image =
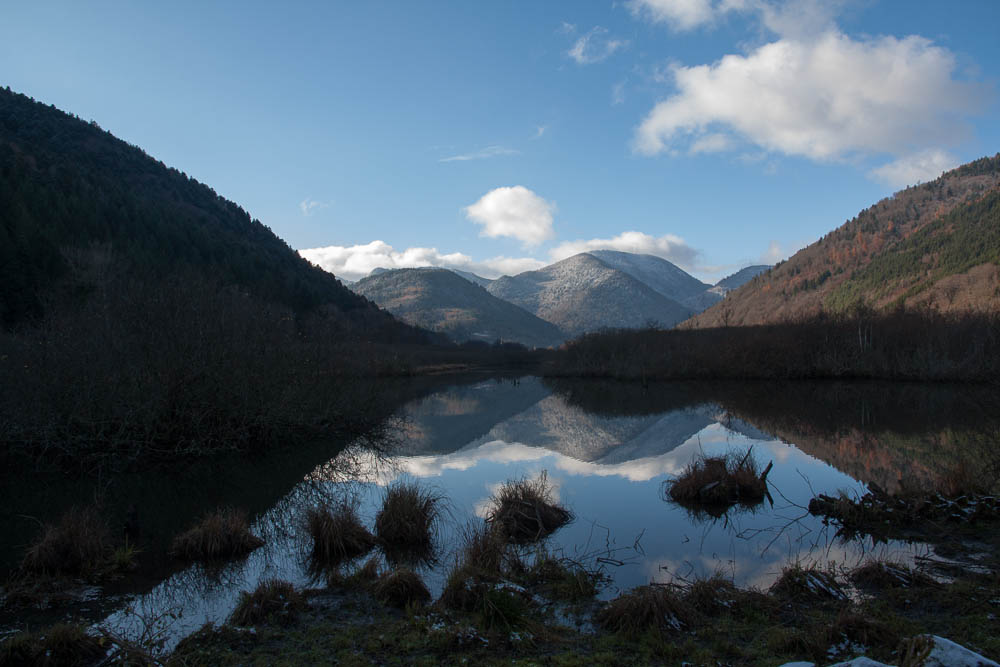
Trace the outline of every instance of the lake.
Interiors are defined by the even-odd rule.
[[[719,572],[740,586],[768,587],[789,562],[851,567],[873,554],[907,562],[936,556],[927,544],[843,539],[805,509],[815,493],[861,495],[871,483],[892,491],[926,486],[991,451],[1000,430],[996,392],[982,387],[862,383],[672,383],[659,385],[507,378],[459,378],[403,404],[380,436],[352,443],[327,443],[254,461],[213,462],[179,473],[148,472],[117,480],[110,495],[118,507],[138,504],[147,534],[140,573],[76,604],[75,610],[128,636],[161,631],[169,646],[209,621],[222,623],[234,607],[240,591],[251,590],[263,579],[281,578],[302,586],[318,585],[307,565],[308,546],[301,520],[307,506],[346,498],[356,503],[363,521],[371,528],[386,486],[398,481],[416,481],[443,497],[446,510],[437,530],[436,561],[417,568],[435,596],[440,592],[465,526],[482,521],[492,494],[504,481],[546,475],[557,500],[574,514],[574,520],[544,541],[543,548],[609,575],[603,598],[652,581],[689,580]],[[758,506],[711,514],[686,509],[668,500],[667,485],[697,457],[730,453],[750,451],[761,467],[774,463],[767,479],[771,498]],[[170,537],[216,503],[244,507],[254,516],[253,531],[267,543],[244,560],[218,570],[179,566],[164,555]],[[45,509],[54,516],[58,508],[93,493],[93,482],[68,482]],[[21,496],[7,504],[7,525],[17,524],[16,510],[31,501],[26,481]],[[13,563],[17,549],[7,541],[7,564]]]

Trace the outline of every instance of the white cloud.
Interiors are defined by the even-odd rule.
[[[714,24],[719,18],[730,12],[752,13],[758,17],[763,27],[781,36],[802,36],[819,33],[831,28],[835,11],[843,4],[843,0],[786,0],[775,2],[759,0],[631,0],[626,4],[634,16],[667,25],[675,31],[685,31]]]
[[[485,159],[502,156],[518,155],[520,151],[497,145],[492,145],[475,152],[451,156],[439,159],[439,162],[465,161]]]
[[[332,203],[313,200],[309,198],[307,198],[301,202],[300,201],[299,207],[303,215],[308,217],[312,215],[317,211],[328,208],[329,208]]]
[[[596,239],[568,241],[561,243],[550,251],[550,256],[554,262],[580,253],[604,249],[654,255],[668,260],[679,266],[691,268],[700,253],[690,246],[680,237],[670,234],[658,237],[635,231],[627,231],[609,239]]]
[[[552,237],[553,214],[556,208],[554,203],[545,200],[527,188],[519,185],[511,187],[501,187],[490,191],[476,202],[464,209],[466,216],[474,222],[483,226],[481,235],[493,238],[500,237],[512,237],[520,240],[529,246],[534,246]]]
[[[625,81],[621,81],[613,85],[612,90],[612,105],[622,105],[625,101]]]
[[[547,130],[548,126],[543,125],[538,127],[537,125],[535,134],[530,138],[537,139],[543,136]]]
[[[700,136],[691,143],[688,151],[692,154],[722,152],[730,149],[733,144],[732,140],[727,135],[716,133],[711,133]]]
[[[938,149],[929,149],[912,154],[906,155],[894,161],[872,170],[869,174],[893,187],[900,188],[935,179],[943,172],[951,169],[959,165],[959,160],[945,151]]]
[[[568,55],[578,64],[582,65],[598,63],[604,61],[616,52],[628,46],[628,41],[607,38],[608,30],[600,26],[596,26],[576,40],[572,48],[568,51]]]
[[[630,0],[626,5],[635,16],[643,16],[656,23],[666,23],[676,30],[688,30],[711,22],[716,12],[711,0]]]
[[[917,35],[899,39],[889,36],[857,40],[832,30],[808,40],[783,39],[761,46],[747,55],[728,55],[712,65],[672,67],[677,93],[656,105],[638,127],[634,140],[635,151],[650,155],[677,150],[679,145],[693,149],[705,135],[725,131],[766,150],[821,160],[839,159],[858,154],[906,154],[927,146],[938,146],[958,140],[966,129],[962,117],[977,109],[982,98],[978,86],[954,79],[955,59],[950,52]]]
[[[379,267],[389,269],[437,266],[465,270],[490,278],[540,268],[545,263],[533,258],[517,258],[501,256],[481,261],[477,261],[462,253],[441,253],[435,248],[414,247],[399,251],[383,241],[377,240],[367,244],[351,246],[330,246],[298,250],[302,257],[341,278],[356,280],[367,275],[374,269]]]

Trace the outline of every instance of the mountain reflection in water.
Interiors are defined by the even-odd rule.
[[[398,479],[431,486],[447,499],[448,511],[439,532],[437,562],[419,570],[435,596],[441,589],[464,526],[482,517],[492,492],[506,480],[547,473],[559,501],[574,512],[577,519],[548,538],[545,548],[595,567],[606,555],[624,564],[604,566],[614,582],[604,596],[648,582],[710,575],[719,571],[740,586],[767,587],[789,561],[852,566],[871,552],[906,562],[930,550],[926,545],[842,540],[804,509],[814,494],[864,494],[866,483],[876,482],[887,488],[929,483],[964,459],[977,456],[997,433],[992,392],[984,390],[863,385],[717,385],[675,384],[648,387],[608,382],[549,382],[523,377],[518,383],[490,381],[451,387],[405,406],[393,437],[375,446],[357,443],[315,467],[287,496],[256,520],[254,528],[268,543],[242,563],[211,575],[195,567],[176,574],[133,603],[148,614],[170,610],[180,614],[170,635],[179,638],[209,620],[222,621],[235,604],[239,591],[253,589],[261,579],[278,577],[303,586],[312,582],[304,558],[308,548],[300,520],[306,506],[344,498],[354,498],[367,525],[372,526],[385,487]],[[768,480],[774,501],[749,510],[736,508],[716,517],[692,512],[665,500],[664,485],[700,454],[715,455],[751,449],[762,466],[774,461]],[[125,628],[138,624],[136,615],[121,611],[109,621]]]

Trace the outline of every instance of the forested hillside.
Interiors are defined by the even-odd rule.
[[[259,221],[206,186],[89,123],[8,89],[0,89],[0,285],[0,323],[8,327],[43,314],[43,303],[53,290],[67,282],[75,289],[94,289],[92,275],[113,264],[116,272],[141,282],[155,282],[184,271],[223,286],[234,286],[263,301],[286,306],[300,313],[324,307],[328,316],[340,319],[341,328],[363,338],[421,340],[422,334],[398,322],[343,286],[334,276],[309,264]]]
[[[931,306],[942,311],[997,310],[1000,306],[1000,272],[997,265],[1000,230],[997,215],[997,201],[1000,188],[1000,155],[977,160],[946,173],[934,181],[903,190],[859,213],[856,217],[737,290],[731,292],[725,300],[681,325],[690,328],[778,323],[798,320],[824,313],[835,315],[861,307],[883,309]]]

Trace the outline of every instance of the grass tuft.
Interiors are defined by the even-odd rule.
[[[858,588],[867,592],[879,592],[887,589],[908,588],[915,586],[934,584],[933,579],[921,572],[912,569],[902,563],[872,559],[852,571],[849,576],[851,580]]]
[[[262,546],[264,542],[250,532],[246,512],[230,508],[223,508],[207,515],[194,526],[174,539],[170,551],[171,555],[184,560],[195,561],[215,561],[226,560],[243,556]]]
[[[102,663],[106,655],[106,649],[99,638],[89,635],[83,625],[65,624],[53,625],[47,629],[31,633],[20,633],[9,638],[0,645],[0,666],[40,665],[45,666],[87,666]]]
[[[408,568],[401,568],[393,572],[383,575],[374,583],[372,591],[376,599],[390,606],[402,609],[414,605],[422,605],[428,602],[431,596],[429,591],[418,575]]]
[[[275,579],[262,581],[252,593],[241,592],[237,606],[229,617],[229,624],[237,626],[252,626],[268,624],[277,624],[286,625],[294,621],[300,611],[307,609],[308,605],[303,595],[289,582]]]
[[[648,585],[636,588],[615,598],[599,611],[595,618],[598,624],[606,630],[632,637],[642,634],[649,630],[665,632],[678,632],[690,626],[694,621],[696,614],[693,608],[670,587],[661,585]]]
[[[780,576],[769,589],[771,594],[780,599],[787,601],[801,602],[818,601],[846,601],[848,597],[833,573],[822,571],[816,566],[802,567],[799,563],[783,569]]]
[[[744,453],[731,452],[723,456],[700,456],[690,463],[682,474],[669,483],[668,494],[675,502],[687,506],[717,508],[728,508],[736,504],[751,507],[762,502],[767,495],[766,472],[761,475],[751,449]]]
[[[516,543],[526,543],[544,538],[572,520],[573,516],[568,510],[553,501],[552,487],[548,481],[546,470],[542,472],[537,479],[507,480],[492,497],[486,520],[494,527],[502,530],[510,541]]]
[[[362,524],[354,507],[345,502],[333,507],[324,504],[318,507],[312,507],[307,510],[305,520],[307,530],[312,539],[312,548],[311,555],[314,562],[326,566],[336,565],[368,553],[375,546],[375,538]]]
[[[440,515],[442,498],[415,484],[402,482],[391,485],[384,494],[382,507],[376,517],[375,524],[375,533],[387,556],[394,560],[405,559],[409,557],[420,558],[428,557],[433,551],[433,538]]]
[[[65,513],[56,524],[45,524],[40,537],[27,549],[20,566],[24,571],[43,574],[94,575],[103,569],[112,553],[110,532],[96,507],[73,508]]]

